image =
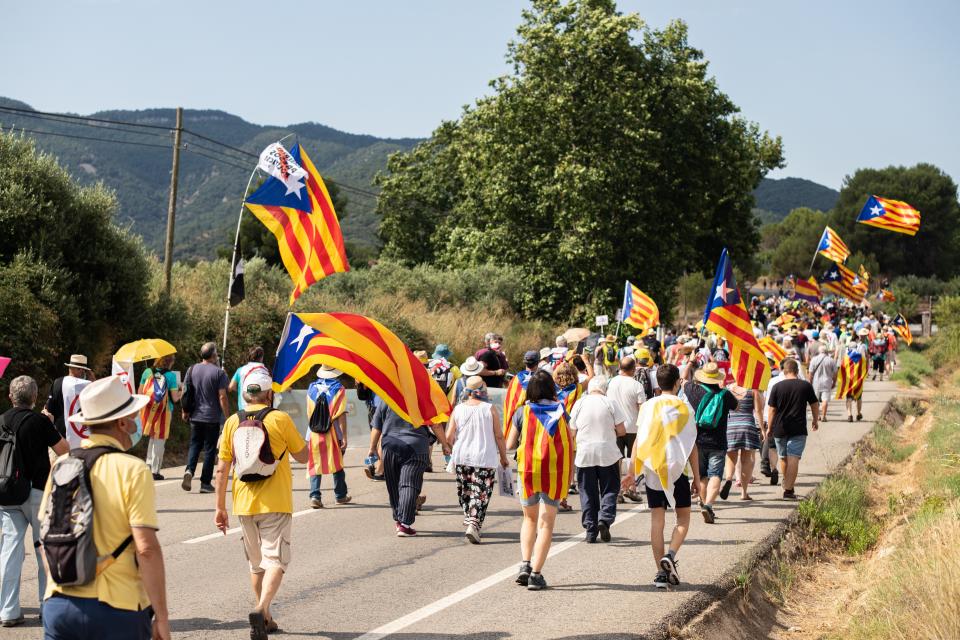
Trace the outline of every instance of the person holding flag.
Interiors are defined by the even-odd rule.
[[[638,421],[638,431],[627,474],[622,483],[624,489],[633,487],[638,473],[643,474],[648,503],[651,511],[651,546],[657,570],[653,585],[664,590],[668,584],[679,585],[678,562],[676,557],[689,530],[692,495],[698,494],[700,483],[698,452],[696,447],[697,429],[694,417],[695,412],[689,403],[677,396],[681,383],[679,369],[673,364],[663,364],[657,370],[657,380],[662,394],[643,404]],[[676,511],[676,523],[671,536],[669,547],[665,552],[664,527],[668,505]],[[691,471],[693,484],[684,472],[688,467]]]
[[[568,483],[574,450],[566,413],[562,403],[558,401],[554,380],[547,371],[538,371],[531,376],[526,389],[527,400],[522,409],[514,413],[507,439],[507,449],[517,449],[518,476],[523,517],[521,532],[521,549],[522,561],[516,582],[530,590],[541,590],[548,586],[541,572],[549,553],[558,507],[568,493]]]

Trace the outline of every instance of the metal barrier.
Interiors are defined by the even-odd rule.
[[[347,431],[349,448],[367,448],[369,441],[369,424],[366,404],[357,398],[356,389],[346,389],[346,398]],[[275,407],[290,415],[299,432],[305,434],[308,430],[308,423],[309,417],[306,412],[306,404],[307,394],[306,390],[289,390],[281,394],[276,394]],[[497,407],[502,407],[503,400],[506,390],[490,388],[489,393],[491,402]]]

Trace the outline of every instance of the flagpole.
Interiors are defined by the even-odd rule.
[[[239,246],[239,239],[246,195],[248,194],[252,181],[258,170],[256,166],[250,175],[242,197],[236,230],[228,281],[226,297],[226,307],[224,324],[222,349],[220,354],[221,366],[225,365],[225,358],[227,346],[230,310],[230,297],[231,291],[234,281],[234,272],[236,264]]]
[[[811,261],[808,273],[808,276],[812,275],[812,271],[816,258],[819,253],[819,245],[818,243],[818,248],[815,252],[812,260]]]

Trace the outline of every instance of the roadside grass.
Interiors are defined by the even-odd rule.
[[[922,487],[926,493],[943,496],[949,499],[960,499],[960,400],[942,395],[935,403],[935,415],[933,425],[927,436],[926,464],[923,465],[922,478]]]
[[[798,509],[800,522],[804,524],[813,535],[826,536],[840,543],[847,554],[858,555],[869,549],[876,541],[879,533],[879,528],[870,515],[868,494],[865,479],[844,472],[826,479],[809,500],[801,502]]]
[[[876,425],[871,434],[870,441],[870,447],[873,452],[886,462],[899,463],[910,457],[916,449],[915,445],[901,443],[901,439],[896,429],[887,423],[881,422]]]
[[[917,350],[911,349],[897,352],[898,368],[890,377],[891,380],[903,382],[910,386],[917,386],[922,382],[924,378],[933,374],[934,370],[928,358],[922,353]]]

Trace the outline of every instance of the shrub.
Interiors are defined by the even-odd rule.
[[[815,534],[825,535],[842,543],[845,550],[851,554],[860,554],[873,545],[877,538],[879,529],[872,521],[869,512],[869,503],[864,480],[845,474],[841,474],[826,479],[809,500],[799,503],[799,519]]]

